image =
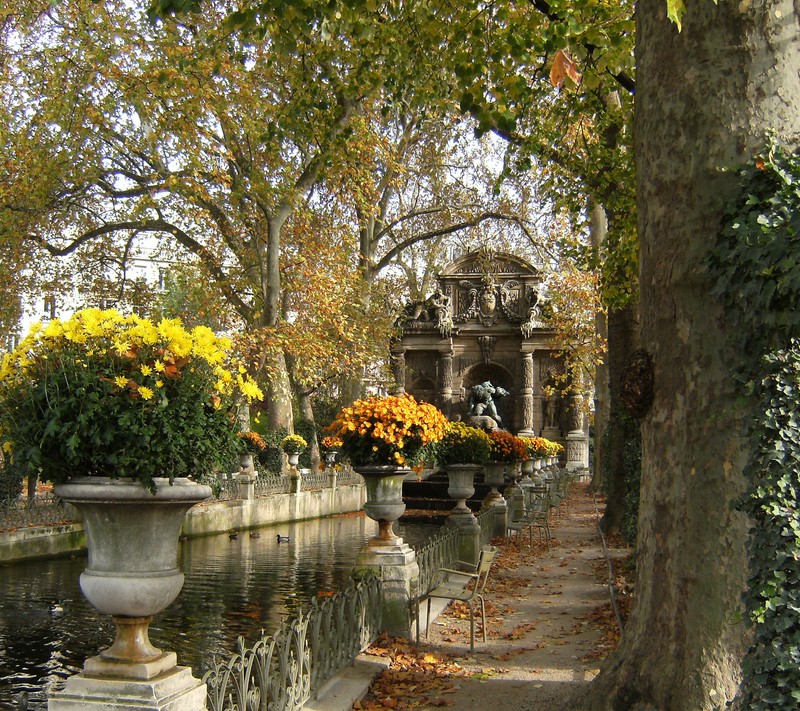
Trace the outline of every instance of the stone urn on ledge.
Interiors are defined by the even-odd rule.
[[[116,627],[116,638],[111,646],[85,661],[82,673],[69,679],[64,691],[51,695],[49,709],[59,711],[83,708],[81,698],[86,694],[96,699],[103,696],[103,688],[112,679],[151,683],[145,686],[129,685],[133,694],[157,694],[157,687],[168,683],[180,690],[188,709],[205,709],[206,690],[187,667],[178,667],[175,652],[159,650],[150,643],[148,631],[151,620],[174,601],[183,586],[184,577],[177,564],[179,535],[184,516],[190,507],[211,496],[211,488],[184,478],[175,479],[171,485],[167,478],[154,478],[157,489],[153,494],[136,480],[88,477],[72,479],[53,488],[56,495],[77,508],[81,515],[88,541],[88,563],[80,578],[80,587],[86,598],[101,613],[111,615]],[[108,699],[108,709],[116,708],[113,699]]]
[[[410,636],[409,605],[419,572],[414,550],[393,532],[393,524],[405,510],[402,494],[403,481],[410,471],[407,467],[423,458],[427,448],[440,440],[447,424],[446,418],[436,407],[407,395],[391,395],[383,397],[375,396],[356,401],[339,412],[327,431],[330,437],[325,443],[327,447],[335,442],[341,454],[366,481],[366,501],[363,507],[368,517],[378,522],[379,532],[359,554],[354,575],[378,575],[381,580],[382,630],[398,636]]]
[[[382,546],[402,544],[402,539],[395,534],[393,528],[394,522],[401,517],[406,507],[402,497],[403,482],[411,470],[407,468],[384,465],[362,465],[353,467],[356,472],[364,478],[366,487],[366,501],[364,505],[364,510],[369,518],[377,522],[379,529],[378,534],[369,541],[369,546]]]
[[[491,487],[490,491],[484,499],[481,505],[485,508],[497,505],[505,505],[505,500],[499,492],[498,488],[504,484],[505,480],[506,463],[497,461],[489,461],[484,466],[484,483]]]
[[[196,473],[228,472],[242,446],[238,438],[240,406],[263,395],[251,377],[240,374],[230,357],[231,341],[200,325],[188,330],[178,319],[163,319],[157,322],[109,309],[89,308],[77,311],[67,320],[51,319],[45,327],[36,324],[18,347],[4,357],[0,389],[0,426],[5,444],[28,474],[54,484],[56,494],[80,510],[88,540],[88,564],[80,580],[85,595],[100,612],[111,615],[118,629],[113,645],[88,661],[82,673],[69,679],[64,690],[50,694],[50,711],[135,709],[185,711],[205,708],[205,686],[176,662],[175,654],[155,649],[148,640],[149,620],[173,601],[181,589],[184,577],[177,567],[178,536],[185,511],[211,494],[211,489],[187,479]]]
[[[445,467],[448,477],[448,494],[451,498],[456,500],[456,504],[449,514],[447,520],[448,525],[472,525],[477,522],[474,515],[466,502],[475,492],[474,483],[475,477],[481,470],[483,466],[476,464],[450,464]]]

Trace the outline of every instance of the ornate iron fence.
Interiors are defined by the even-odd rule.
[[[478,513],[476,517],[481,530],[480,539],[482,546],[489,544],[492,536],[495,514],[493,508],[489,508]]]
[[[291,485],[291,479],[287,476],[272,474],[260,474],[255,480],[255,493],[256,497],[268,496],[276,494],[289,493]]]
[[[43,493],[30,500],[21,498],[12,502],[0,503],[0,530],[10,530],[29,527],[67,524],[73,521],[73,512],[63,504],[59,498],[50,493]]]
[[[304,473],[301,477],[301,490],[311,490],[329,488],[329,480],[327,472],[318,472],[316,473]]]
[[[73,512],[51,493],[39,493],[32,501],[21,497],[14,501],[0,502],[0,531],[4,531],[30,527],[66,524],[73,520]],[[291,477],[265,472],[256,477],[254,484],[256,497],[266,497],[276,494],[291,493]],[[237,500],[241,498],[240,485],[235,472],[217,480],[216,484],[219,488],[218,500]],[[327,471],[303,475],[301,479],[301,490],[329,489],[331,483]],[[363,484],[363,479],[349,468],[337,472],[336,486],[359,486]]]
[[[423,546],[415,550],[416,558],[419,568],[418,595],[427,592],[432,586],[437,570],[444,567],[451,567],[458,558],[458,530],[454,527],[443,527],[440,533],[433,537]]]
[[[239,484],[236,478],[236,474],[232,474],[223,479],[219,479],[217,483],[219,489],[218,500],[235,500],[239,498]]]
[[[346,466],[337,472],[337,486],[359,486],[364,483],[364,479],[351,468]]]
[[[353,663],[355,657],[377,638],[381,625],[381,582],[374,576],[352,584],[332,597],[316,599],[308,610],[301,613],[271,636],[263,636],[251,647],[246,647],[243,639],[239,638],[238,651],[226,662],[218,663],[202,677],[208,688],[208,707],[210,711],[297,711],[331,678],[341,669]]]

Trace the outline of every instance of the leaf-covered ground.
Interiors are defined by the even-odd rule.
[[[608,589],[609,571],[597,529],[596,503],[583,485],[573,492],[569,513],[565,509],[553,521],[554,538],[549,548],[534,541],[495,541],[501,551],[493,567],[486,595],[488,643],[482,643],[480,619],[476,621],[475,654],[469,653],[469,614],[466,605],[454,602],[432,623],[429,640],[424,635],[418,647],[408,640],[383,636],[368,652],[390,659],[390,666],[374,682],[367,696],[352,707],[359,711],[376,711],[380,709],[433,709],[446,707],[455,710],[562,711],[568,707],[569,694],[595,676],[600,662],[619,642],[619,631]],[[633,596],[632,573],[626,559],[631,555],[619,539],[612,539],[613,581],[623,620]]]

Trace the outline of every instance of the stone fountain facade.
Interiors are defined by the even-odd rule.
[[[542,274],[536,268],[514,255],[481,250],[467,254],[453,262],[439,275],[437,289],[423,302],[408,303],[400,320],[402,335],[392,345],[391,353],[397,393],[405,392],[437,406],[451,419],[468,419],[470,415],[470,397],[473,387],[487,381],[508,391],[508,395],[494,400],[504,428],[523,436],[543,436],[565,445],[568,467],[588,466],[588,440],[580,395],[546,397],[545,389],[564,366],[551,345],[552,333],[541,318],[545,299],[541,290]]]

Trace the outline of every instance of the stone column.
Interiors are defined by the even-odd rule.
[[[493,513],[490,538],[505,537],[507,529],[507,515],[508,507],[505,499],[499,492],[497,487],[502,486],[505,480],[505,471],[506,465],[502,462],[493,462],[484,466],[484,482],[493,488],[482,502],[481,511],[491,509]]]
[[[253,473],[249,472],[240,472],[237,476],[237,480],[239,491],[239,498],[244,501],[253,501],[255,498],[255,477]]]
[[[393,390],[393,395],[401,395],[405,394],[405,374],[406,370],[405,359],[405,350],[401,347],[392,347],[390,350],[390,358],[395,384]]]
[[[289,466],[289,470],[288,472],[290,479],[290,493],[295,494],[302,492],[302,484],[301,475],[299,470],[297,466]]]
[[[519,436],[526,437],[531,437],[535,436],[534,426],[533,393],[534,378],[533,357],[533,352],[522,352],[522,369],[523,375],[522,386],[520,393],[522,404],[522,426],[518,433]]]
[[[567,435],[566,456],[566,467],[569,471],[588,467],[588,439],[583,428],[583,395],[579,392],[572,392],[569,397],[569,425],[570,429]]]
[[[453,351],[451,347],[449,350],[440,353],[439,362],[439,391],[438,396],[440,408],[445,414],[449,416],[451,407],[453,379]]]

